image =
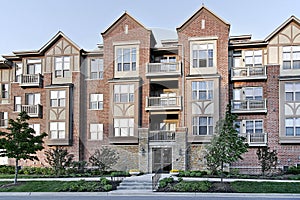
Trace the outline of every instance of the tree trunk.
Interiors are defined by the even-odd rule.
[[[14,184],[17,184],[18,170],[19,170],[18,161],[20,160],[16,159],[15,166],[15,171]]]

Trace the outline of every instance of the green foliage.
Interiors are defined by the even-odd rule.
[[[256,153],[258,157],[259,163],[261,167],[262,175],[265,175],[265,173],[273,168],[276,168],[278,159],[276,150],[271,151],[269,147],[261,147],[260,149],[259,147]]]
[[[59,176],[65,174],[66,170],[72,163],[72,162],[74,155],[68,153],[67,149],[62,148],[64,147],[56,146],[56,148],[45,151],[46,158],[46,162],[53,168],[56,173],[56,176]]]
[[[0,157],[15,158],[16,161],[15,166],[15,178],[14,183],[18,182],[17,181],[18,169],[18,161],[21,159],[38,160],[38,157],[35,155],[37,151],[44,149],[43,144],[44,143],[43,138],[47,136],[47,134],[43,133],[37,136],[36,136],[33,128],[30,128],[28,123],[29,117],[27,113],[23,111],[18,115],[17,120],[9,119],[9,127],[7,128],[8,132],[0,132]]]
[[[296,175],[300,174],[300,166],[295,167],[297,166],[292,166],[291,168],[290,166],[286,172],[286,174],[292,174]]]
[[[118,177],[129,176],[130,175],[129,172],[125,171],[113,171],[115,172],[111,172],[110,176],[114,177]]]
[[[174,178],[172,177],[168,177],[170,178],[165,178],[160,180],[159,183],[159,188],[163,188],[170,184],[174,182]]]
[[[245,138],[240,137],[237,130],[238,126],[235,122],[237,118],[237,116],[230,113],[231,108],[229,104],[225,115],[225,119],[221,119],[217,124],[216,129],[216,133],[213,137],[210,144],[206,148],[206,152],[205,157],[207,161],[207,165],[214,175],[219,169],[221,172],[221,176],[222,178],[224,164],[230,164],[238,160],[238,159],[242,159],[241,155],[247,151],[248,145],[244,143]]]
[[[197,170],[199,171],[180,171],[178,176],[181,177],[204,177],[202,176],[207,175],[207,172],[205,171],[201,171]]]
[[[201,181],[197,182],[195,181],[189,182],[185,181],[181,181],[174,186],[174,190],[178,192],[207,192],[210,187],[211,187],[211,183],[207,181]]]
[[[0,168],[0,174],[14,174],[15,172],[15,168],[12,166],[1,165]]]
[[[92,165],[93,166],[98,168],[101,173],[109,169],[111,169],[112,166],[116,164],[119,158],[118,153],[114,150],[108,147],[105,146],[100,149],[102,150],[96,149],[94,153],[89,159],[89,161]]]
[[[105,191],[111,191],[112,189],[112,185],[108,184],[106,185],[104,185],[103,188]]]
[[[103,177],[101,177],[100,180],[101,185],[105,185],[110,184],[110,181],[107,179]]]
[[[300,183],[298,182],[259,182],[259,184],[252,184],[255,182],[240,181],[235,182],[231,183],[231,185],[234,190],[239,193],[289,193],[293,194],[300,193]]]

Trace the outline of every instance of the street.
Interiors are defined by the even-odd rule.
[[[168,194],[157,194],[153,195],[153,194],[142,196],[144,195],[138,196],[133,195],[131,196],[123,196],[107,194],[83,193],[62,194],[58,193],[31,193],[33,194],[25,193],[13,193],[10,196],[9,193],[4,193],[0,195],[0,200],[60,200],[151,200],[155,197],[155,200],[192,200],[196,199],[207,200],[222,200],[226,199],[235,200],[267,200],[265,199],[279,200],[300,199],[300,195],[276,194],[277,195],[269,194],[271,195],[263,194],[207,194],[203,193],[195,194],[191,193],[187,194],[180,193],[167,195]]]

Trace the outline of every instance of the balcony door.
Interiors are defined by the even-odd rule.
[[[168,173],[172,168],[172,148],[153,148],[152,151],[152,171],[155,172]]]
[[[26,95],[26,105],[35,105],[40,104],[40,94],[38,93],[29,93],[27,94]]]

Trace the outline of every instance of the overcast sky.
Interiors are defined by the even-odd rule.
[[[98,43],[102,43],[101,33],[107,28],[126,11],[132,16],[148,28],[161,28],[174,30],[183,23],[199,9],[203,4],[221,18],[231,24],[231,28],[230,35],[252,34],[254,39],[264,39],[293,14],[300,19],[300,0],[0,0],[1,6],[0,16],[1,20],[0,45],[0,55],[6,55],[18,50],[38,50],[56,34],[60,30],[64,32],[68,37],[82,48],[88,50],[94,49]]]

